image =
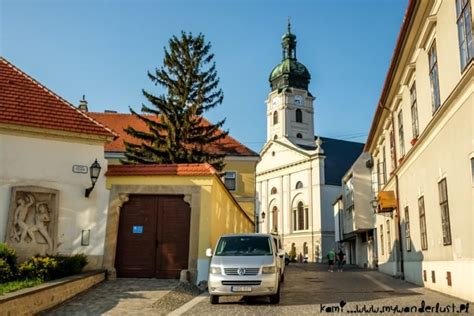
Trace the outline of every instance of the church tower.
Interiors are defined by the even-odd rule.
[[[282,61],[272,71],[269,78],[271,90],[266,101],[267,107],[267,142],[271,140],[286,138],[296,144],[314,146],[314,133],[313,102],[314,98],[308,90],[308,86],[311,78],[310,73],[304,65],[297,61],[296,54],[296,36],[291,33],[291,25],[288,21],[288,28],[286,33],[282,37]]]

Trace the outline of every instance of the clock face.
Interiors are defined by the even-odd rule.
[[[302,104],[303,106],[303,97],[299,95],[295,95],[297,96],[294,96],[294,101],[295,105],[301,106]]]
[[[275,97],[272,101],[272,106],[275,107],[279,105],[279,97]]]

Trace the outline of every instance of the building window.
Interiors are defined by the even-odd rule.
[[[405,232],[406,244],[406,248],[407,252],[410,252],[411,250],[411,245],[410,228],[409,209],[409,208],[407,205],[404,210],[405,214]]]
[[[383,224],[381,224],[380,227],[380,241],[381,251],[381,255],[384,255],[384,241],[383,228]]]
[[[443,245],[451,245],[451,236],[450,221],[449,212],[448,199],[447,186],[446,177],[438,183],[439,195],[439,200],[441,212],[442,227],[443,235]]]
[[[392,252],[391,238],[390,225],[390,221],[388,220],[386,221],[387,229],[387,245],[388,253],[391,254]]]
[[[272,196],[274,194],[277,194],[277,190],[276,187],[272,187],[271,192]]]
[[[459,45],[461,64],[461,70],[464,70],[468,63],[473,59],[474,55],[474,48],[472,32],[472,26],[471,9],[470,0],[456,0],[457,23],[458,29],[458,35]]]
[[[272,213],[272,224],[273,232],[278,232],[278,210],[276,206],[274,206],[271,213]]]
[[[278,112],[276,111],[274,111],[273,116],[273,125],[279,124],[278,123]]]
[[[300,109],[296,109],[296,122],[301,123],[302,123],[302,111]]]
[[[396,127],[393,127],[390,132],[390,149],[391,167],[391,172],[396,169],[395,148],[395,141],[394,128]]]
[[[303,202],[299,202],[296,210],[293,210],[293,230],[295,231],[308,229],[308,208],[304,208],[303,206]]]
[[[428,54],[429,60],[429,71],[431,88],[432,104],[432,111],[433,113],[439,108],[440,104],[440,96],[439,83],[438,66],[437,61],[436,40],[432,45],[430,49]]]
[[[474,158],[472,158],[470,159],[471,163],[471,178],[472,178],[471,180],[474,185]]]
[[[411,111],[412,125],[412,129],[413,139],[414,139],[418,138],[419,134],[418,112],[417,107],[417,101],[416,86],[416,82],[414,82],[411,87],[410,90]]]
[[[383,183],[384,185],[387,181],[387,169],[386,158],[386,154],[385,145],[383,148],[383,160],[382,164],[383,162],[382,168],[383,166]]]
[[[299,133],[295,136],[300,139],[302,138],[302,134],[300,133]]]
[[[424,197],[423,196],[418,199],[419,218],[420,226],[421,247],[422,250],[426,250],[428,249],[427,236],[426,219],[425,214]]]
[[[226,187],[229,191],[235,191],[236,189],[236,172],[232,172],[228,171],[224,173],[224,183]]]
[[[398,131],[399,141],[400,153],[400,157],[402,157],[405,155],[404,140],[403,120],[403,113],[401,109],[398,114]]]
[[[273,139],[276,140],[278,139],[278,136],[276,135],[274,135]]]
[[[296,184],[295,188],[298,189],[304,188],[303,187],[303,185],[301,181],[298,181]]]

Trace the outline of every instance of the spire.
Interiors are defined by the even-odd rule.
[[[291,26],[290,17],[288,17],[287,28],[287,32],[283,35],[282,40],[283,56],[283,60],[288,59],[296,60],[296,37],[295,35],[291,33]]]

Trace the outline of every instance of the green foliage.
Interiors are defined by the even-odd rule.
[[[19,272],[22,277],[26,279],[40,279],[46,281],[51,280],[58,266],[57,260],[51,257],[34,256],[29,259],[21,264],[20,263]]]
[[[55,279],[64,277],[80,273],[87,264],[87,257],[83,254],[71,255],[73,256],[59,255],[51,257],[57,261],[58,265],[53,274],[53,278]]]
[[[40,284],[44,282],[43,280],[39,279],[29,279],[25,280],[22,280],[12,281],[4,283],[0,283],[0,295],[25,288],[32,287]]]
[[[5,260],[12,270],[14,272],[17,260],[17,258],[16,251],[12,248],[8,247],[5,243],[0,243],[0,259],[1,259]]]
[[[130,108],[130,112],[146,124],[148,131],[138,131],[131,127],[124,129],[127,133],[138,140],[137,144],[124,142],[126,150],[124,163],[159,164],[182,163],[200,163],[207,162],[219,171],[223,168],[224,153],[210,153],[208,148],[229,134],[220,130],[226,119],[220,121],[215,124],[211,124],[203,119],[203,113],[223,102],[223,91],[218,88],[219,80],[213,59],[215,54],[210,53],[211,44],[205,40],[203,35],[194,36],[190,33],[182,32],[180,37],[174,36],[169,40],[169,48],[165,48],[164,65],[153,73],[148,72],[148,76],[155,85],[160,86],[166,90],[166,94],[156,96],[144,90],[143,94],[153,107],[142,105],[142,112],[147,115],[139,114]]]
[[[87,257],[83,254],[77,254],[71,256],[67,255],[45,256],[47,257],[37,256],[31,257],[30,259],[22,263],[19,268],[20,275],[24,278],[31,279],[41,279],[46,281],[60,278],[80,273],[87,263]]]
[[[2,258],[0,258],[0,284],[3,283],[4,283],[13,279],[14,275],[10,266],[7,262],[7,261]]]

